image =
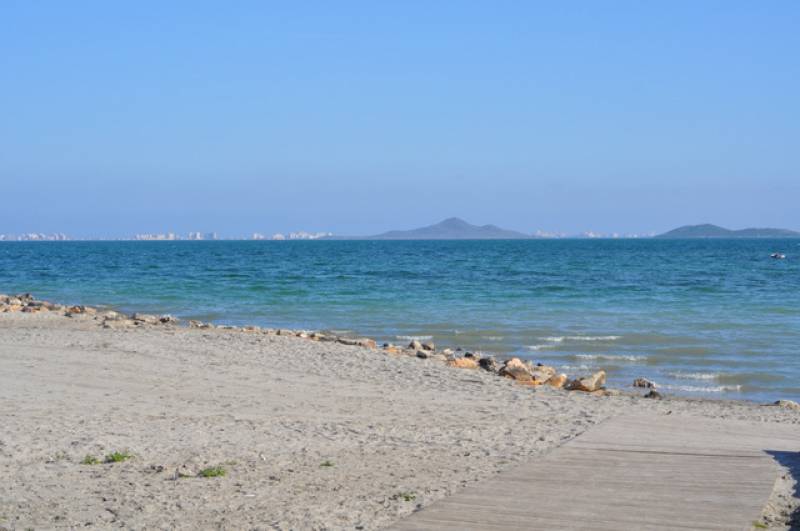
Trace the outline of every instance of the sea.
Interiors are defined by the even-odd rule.
[[[200,319],[215,323],[332,331],[339,334],[372,337],[381,342],[405,344],[415,338],[500,358],[514,356],[554,365],[571,376],[606,369],[610,387],[629,388],[636,377],[652,379],[665,394],[760,401],[800,398],[800,241],[796,240],[565,240],[465,241],[220,241],[134,242],[0,242],[0,293],[30,292],[39,298],[73,304],[97,305],[129,312],[168,313],[184,319]],[[785,252],[786,260],[771,259],[772,252]]]

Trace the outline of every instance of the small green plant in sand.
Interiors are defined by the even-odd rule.
[[[116,463],[123,462],[132,458],[133,457],[130,453],[126,452],[120,452],[116,451],[107,455],[104,460],[105,463]]]
[[[416,499],[416,494],[413,492],[401,492],[392,496],[391,499],[396,501],[401,499],[404,501],[408,502],[412,501]]]
[[[84,458],[81,463],[85,465],[92,465],[99,464],[100,462],[95,456],[89,455],[87,454]]]
[[[761,522],[756,521],[754,522],[753,523],[753,527],[757,529],[767,529],[768,527],[767,525]]]
[[[320,467],[333,467],[334,465],[333,461],[327,460],[322,463],[321,463]]]
[[[216,466],[214,467],[209,467],[202,470],[198,473],[198,477],[208,478],[217,477],[221,477],[226,475],[226,470],[221,466]]]

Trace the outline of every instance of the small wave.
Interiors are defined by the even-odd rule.
[[[555,348],[555,346],[550,344],[543,344],[539,345],[529,345],[525,346],[526,350],[536,351]]]
[[[430,340],[434,337],[430,335],[395,335],[396,339],[401,340],[413,341],[414,340],[421,341],[426,340]]]
[[[712,393],[735,392],[741,391],[742,385],[722,386],[707,386],[673,385],[665,384],[667,385],[660,385],[659,388],[665,390],[669,390],[685,392],[700,393]]]
[[[588,360],[620,361],[627,361],[634,362],[643,361],[647,360],[647,356],[627,355],[616,355],[594,354],[578,354],[574,356],[579,359]]]
[[[669,376],[673,378],[679,379],[702,380],[714,380],[718,378],[720,374],[712,373],[696,373],[676,372],[672,372],[667,374]]]
[[[588,365],[582,364],[580,365],[564,365],[560,366],[560,369],[566,372],[577,371],[588,371],[593,368]]]
[[[569,341],[584,341],[588,342],[597,341],[614,341],[619,340],[622,336],[610,335],[604,336],[551,336],[542,338],[542,340],[556,343],[560,343],[566,340]]]
[[[482,336],[481,335],[482,339],[489,341],[501,341],[505,338],[502,336]]]
[[[604,336],[567,336],[566,339],[572,341],[614,341],[619,340],[622,336],[609,335]]]

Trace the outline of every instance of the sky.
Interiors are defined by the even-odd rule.
[[[800,229],[800,1],[597,1],[211,2],[4,1],[0,12],[0,233],[65,232],[76,237],[122,236],[143,232],[216,231],[226,236],[304,230],[356,235],[423,226],[451,216],[518,230],[660,232],[680,225],[709,222],[731,227],[770,226]]]

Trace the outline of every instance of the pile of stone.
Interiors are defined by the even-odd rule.
[[[31,294],[8,295],[0,294],[0,313],[20,312],[25,313],[35,313],[49,311],[64,311],[64,306],[58,305],[44,301],[36,300]]]
[[[558,373],[554,367],[522,360],[515,357],[499,363],[492,357],[483,357],[476,353],[449,349],[437,350],[434,343],[412,340],[405,348],[387,343],[383,345],[383,351],[388,354],[405,356],[443,363],[451,367],[462,369],[480,369],[515,381],[523,385],[532,386],[546,385],[554,388],[598,394],[611,394],[605,387],[606,375],[604,371],[599,371],[591,375],[570,380],[566,374]],[[110,310],[105,311],[87,306],[64,306],[37,300],[30,293],[12,296],[0,295],[0,312],[57,312],[64,316],[97,321],[103,328],[131,328],[147,326],[168,326],[177,325],[181,322],[173,316],[136,313],[129,315]],[[379,348],[374,339],[359,337],[346,337],[313,331],[263,328],[256,326],[246,326],[216,325],[196,320],[189,320],[186,324],[189,328],[204,330],[213,329],[237,332],[293,337],[317,341],[336,342],[345,345],[373,349]]]

